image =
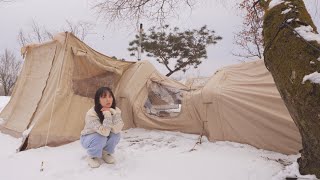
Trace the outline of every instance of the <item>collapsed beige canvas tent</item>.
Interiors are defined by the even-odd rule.
[[[97,88],[101,86],[108,86],[112,88],[116,96],[117,104],[122,111],[122,116],[125,123],[125,129],[136,127],[151,129],[167,130],[206,135],[210,141],[231,141],[249,144],[256,147],[288,154],[297,153],[301,146],[301,139],[298,130],[289,115],[269,73],[264,66],[262,60],[225,67],[217,72],[211,77],[204,79],[193,79],[184,84],[175,81],[162,75],[148,61],[132,62],[119,61],[103,55],[93,50],[70,33],[62,33],[55,37],[53,41],[44,44],[27,46],[23,50],[26,55],[25,62],[10,101],[0,115],[4,122],[0,127],[1,131],[17,137],[24,137],[23,149],[40,147],[45,145],[56,146],[77,140],[84,125],[84,117],[86,112],[93,104],[93,96]]]

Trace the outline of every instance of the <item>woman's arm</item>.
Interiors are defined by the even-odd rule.
[[[109,128],[102,125],[99,120],[97,116],[87,115],[85,121],[86,123],[86,127],[87,129],[91,129],[100,134],[104,136],[109,136],[111,130],[110,126]]]
[[[112,109],[111,107],[110,111],[112,114],[112,120],[113,126],[111,128],[111,132],[115,133],[116,134],[120,132],[121,132],[122,128],[123,128],[124,124],[122,120],[121,113],[121,111],[117,106],[116,109]]]

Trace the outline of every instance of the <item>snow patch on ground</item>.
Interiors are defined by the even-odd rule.
[[[313,83],[320,84],[320,73],[316,72],[315,72],[313,73],[312,73],[308,75],[306,75],[304,76],[302,84],[303,84],[308,80],[312,82]]]
[[[315,180],[317,179],[315,175],[302,175],[300,174],[298,168],[299,170],[299,166],[297,162],[296,162],[292,163],[292,164],[285,167],[284,170],[280,171],[277,175],[272,178],[275,179],[285,179],[286,177],[290,177],[300,179],[306,179]]]
[[[6,106],[9,101],[11,96],[0,96],[0,113],[2,111],[5,106]]]
[[[244,180],[251,179],[268,180],[273,179],[278,180],[290,173],[296,175],[296,169],[289,171],[284,171],[286,165],[290,165],[294,163],[299,155],[289,156],[265,150],[260,150],[248,145],[230,142],[209,142],[206,138],[191,151],[200,136],[173,132],[138,129],[131,129],[122,132],[122,138],[116,150],[115,156],[117,163],[113,165],[103,163],[98,169],[91,169],[85,160],[87,154],[78,141],[63,146],[55,147],[44,147],[16,153],[16,149],[20,144],[19,140],[0,133],[0,142],[3,146],[0,150],[0,169],[6,169],[0,173],[0,179],[15,179],[52,180],[56,179],[63,180],[68,180],[72,179],[83,180],[93,179],[98,180],[109,179],[116,180],[120,179],[125,180],[147,180],[180,179],[189,180],[200,179],[204,180],[217,179],[225,180],[234,179]],[[39,170],[43,167],[43,171]]]
[[[0,96],[0,113],[2,111],[5,106],[6,106],[10,99],[10,96]],[[4,123],[6,121],[4,119],[0,118],[0,125]]]

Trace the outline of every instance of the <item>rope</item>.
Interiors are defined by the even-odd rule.
[[[297,34],[302,38],[304,42],[317,51],[320,52],[320,48],[318,48],[313,45],[303,38],[303,36],[302,36],[291,26],[286,22],[285,21],[284,26],[285,26],[289,28],[289,29],[293,31]]]
[[[206,114],[205,112],[206,116],[206,121],[202,121],[202,129],[197,141],[193,147],[188,151],[191,152],[197,150],[195,148],[198,144],[202,144],[202,138],[204,134],[205,126],[205,122],[207,122],[207,108],[208,110],[207,105],[206,103]]]

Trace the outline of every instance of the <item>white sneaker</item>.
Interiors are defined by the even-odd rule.
[[[102,159],[107,163],[110,164],[114,164],[115,162],[115,158],[110,154],[106,151],[103,151],[102,155]]]
[[[100,165],[99,159],[95,157],[91,158],[93,157],[87,157],[87,161],[89,166],[92,168],[98,168]]]

